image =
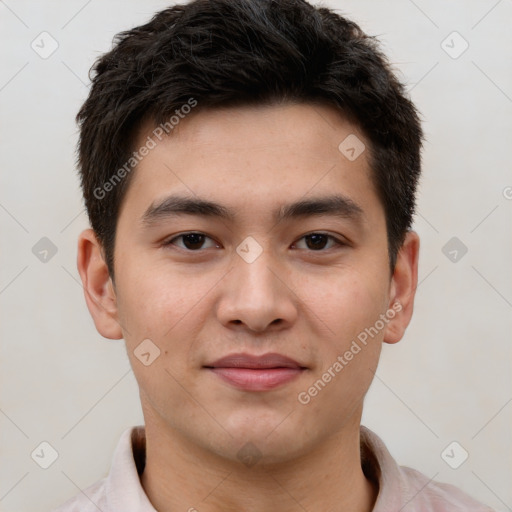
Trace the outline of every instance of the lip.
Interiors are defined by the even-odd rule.
[[[206,368],[226,382],[240,389],[251,391],[267,391],[283,385],[295,379],[306,369],[293,359],[277,353],[269,353],[257,356],[244,353],[231,354],[204,366]]]

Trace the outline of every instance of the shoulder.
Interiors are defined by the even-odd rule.
[[[410,499],[410,510],[419,510],[422,512],[436,512],[441,510],[444,512],[495,512],[493,509],[479,502],[457,487],[453,485],[432,480],[422,473],[412,468],[405,466],[400,466],[400,471],[403,477],[403,483],[405,483],[405,488],[409,490],[407,499]],[[407,506],[404,511],[408,510]]]
[[[139,474],[142,472],[145,461],[145,432],[143,426],[135,426],[127,429],[122,433],[112,458],[110,470],[105,477],[80,492],[74,497],[65,502],[52,512],[99,512],[139,510],[155,512],[141,485]]]
[[[106,478],[104,478],[85,489],[75,496],[71,498],[51,512],[97,512],[105,509],[105,499],[106,495],[105,490],[106,482]]]
[[[399,466],[390,453],[382,440],[368,428],[361,426],[361,451],[363,470],[368,477],[378,483],[379,490],[373,512],[388,512],[392,510],[400,510],[406,512],[494,512],[493,509],[479,502],[463,491],[453,485],[439,482],[412,468],[405,466]]]

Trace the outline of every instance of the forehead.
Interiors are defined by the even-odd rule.
[[[356,126],[343,117],[332,107],[319,104],[286,103],[286,104],[248,106],[208,109],[202,110],[198,108],[189,115],[184,117],[175,124],[170,135],[163,140],[169,144],[176,143],[174,150],[179,150],[178,145],[205,149],[212,156],[229,151],[240,153],[264,151],[271,158],[277,155],[293,158],[295,153],[298,158],[305,157],[311,159],[333,163],[340,154],[339,144],[349,135],[357,137],[362,144],[365,137]],[[153,123],[147,122],[141,127],[139,139],[141,143],[147,134],[152,134],[154,130]],[[364,153],[361,161],[366,160]]]
[[[247,211],[258,206],[272,208],[287,199],[296,199],[310,195],[318,196],[338,192],[358,203],[370,203],[367,207],[379,208],[378,200],[374,190],[368,160],[367,141],[358,128],[345,119],[333,108],[322,105],[302,104],[281,105],[198,110],[180,120],[169,136],[155,137],[155,125],[148,122],[141,127],[136,147],[140,147],[150,138],[155,142],[154,146],[136,167],[123,205],[143,211],[152,203],[177,190],[192,196],[208,197]]]

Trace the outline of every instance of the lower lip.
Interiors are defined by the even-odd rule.
[[[243,390],[256,391],[265,391],[270,390],[289,382],[298,377],[302,372],[303,368],[276,368],[258,369],[236,368],[211,368],[211,370],[223,380]]]

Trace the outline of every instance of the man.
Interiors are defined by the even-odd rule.
[[[411,229],[423,137],[418,114],[375,43],[351,21],[300,0],[200,0],[161,11],[147,24],[118,35],[113,49],[96,62],[91,93],[77,116],[80,126],[79,163],[84,197],[92,227],[81,234],[78,246],[78,265],[88,306],[98,331],[106,338],[123,339],[139,386],[145,425],[125,431],[118,445],[109,475],[57,510],[61,511],[274,511],[484,511],[489,509],[451,485],[436,483],[415,470],[398,466],[376,434],[360,425],[364,398],[378,365],[382,343],[398,343],[410,321],[417,282],[419,238]]]

